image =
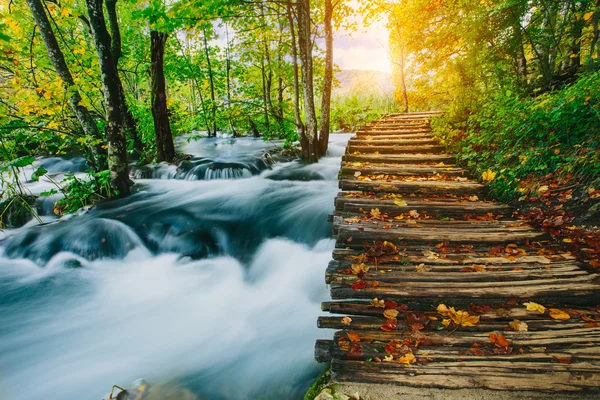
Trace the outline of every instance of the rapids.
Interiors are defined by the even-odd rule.
[[[126,387],[139,377],[154,383],[174,382],[192,391],[200,399],[302,399],[302,394],[322,369],[313,359],[314,340],[324,334],[315,328],[321,302],[329,297],[322,277],[334,246],[327,217],[333,210],[340,159],[350,135],[332,135],[330,154],[316,165],[303,165],[295,161],[269,165],[262,155],[276,144],[254,139],[204,139],[178,142],[179,150],[194,156],[177,168],[168,165],[148,166],[135,172],[135,193],[126,199],[105,203],[81,215],[55,221],[43,200],[38,206],[48,224],[38,226],[35,220],[21,228],[2,232],[0,244],[0,398],[7,400],[78,399],[101,399],[114,383]],[[81,159],[38,159],[36,163],[56,175],[83,172]],[[47,190],[51,181],[25,183],[32,194]]]

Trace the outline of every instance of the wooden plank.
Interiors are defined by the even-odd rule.
[[[457,195],[478,195],[484,192],[484,186],[476,182],[456,182],[434,181],[412,182],[395,181],[391,182],[381,181],[364,181],[344,179],[339,182],[340,189],[347,191],[358,191],[380,193],[388,193],[405,194],[416,193],[420,194],[429,193],[447,193]]]
[[[357,151],[363,154],[373,153],[377,152],[381,154],[399,154],[432,153],[440,153],[445,150],[442,146],[436,145],[419,145],[415,146],[407,145],[372,145],[368,146],[356,145],[351,145],[347,147],[347,153],[351,154]]]

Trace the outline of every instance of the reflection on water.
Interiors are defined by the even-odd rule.
[[[326,218],[333,208],[340,158],[348,136],[333,135],[331,155],[316,165],[303,165],[297,162],[282,163],[240,176],[222,175],[237,179],[181,180],[175,175],[136,180],[136,193],[127,199],[105,204],[81,216],[40,227],[26,227],[6,233],[9,237],[0,244],[0,391],[3,399],[35,400],[49,398],[100,399],[114,383],[127,385],[140,376],[152,382],[178,381],[202,399],[298,399],[321,369],[312,359],[319,303],[328,297],[322,276],[334,245]],[[197,160],[202,158],[222,163],[245,163],[261,157],[271,144],[251,139],[203,139],[197,142],[179,144]]]

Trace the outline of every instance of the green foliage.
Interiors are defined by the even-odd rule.
[[[116,191],[112,190],[110,184],[110,171],[107,170],[96,173],[92,173],[85,179],[78,178],[72,174],[67,174],[65,178],[61,183],[60,191],[66,196],[55,203],[55,213],[61,215],[71,213],[83,207],[90,206],[102,200],[109,199],[117,195]],[[40,194],[43,196],[49,196],[58,192],[54,190]]]
[[[510,91],[497,91],[486,96],[478,109],[471,111],[456,108],[434,123],[435,132],[457,154],[460,161],[479,175],[490,169],[498,174],[491,184],[492,191],[503,200],[513,200],[519,196],[519,189],[525,180],[533,180],[538,176],[554,173],[566,178],[588,184],[600,176],[600,92],[600,72],[582,75],[575,83],[559,91],[546,93],[536,98],[527,97],[521,98]],[[468,119],[463,118],[466,113],[470,113]]]
[[[378,94],[370,94],[352,93],[344,96],[337,96],[332,99],[331,118],[331,127],[335,130],[341,130],[347,132],[354,132],[360,127],[371,121],[394,111],[398,107],[391,97]]]

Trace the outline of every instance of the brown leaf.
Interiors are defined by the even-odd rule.
[[[509,323],[509,324],[511,328],[515,331],[522,332],[528,331],[528,324],[525,322],[517,320],[515,320]]]

